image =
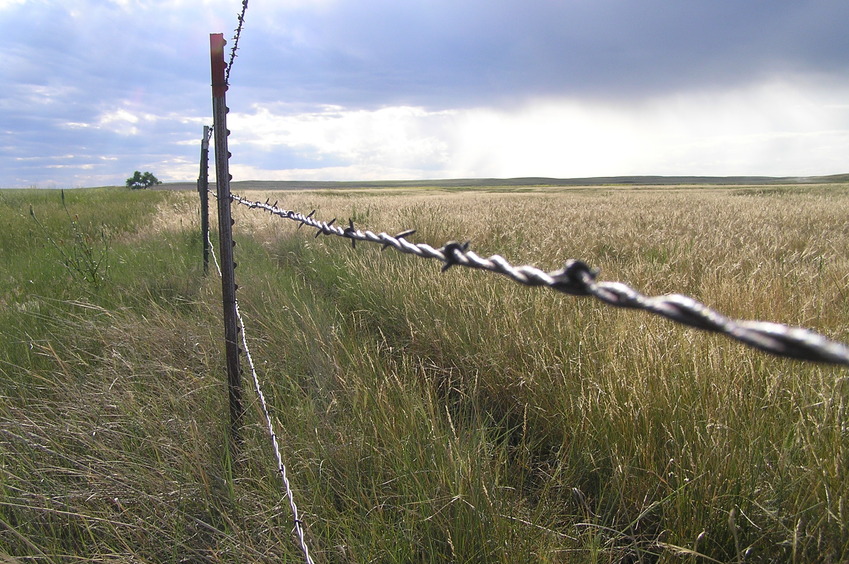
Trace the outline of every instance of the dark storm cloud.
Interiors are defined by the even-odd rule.
[[[623,99],[649,96],[662,92],[748,83],[781,73],[849,72],[849,42],[844,23],[849,20],[849,2],[748,1],[744,2],[723,0],[707,2],[629,1],[558,2],[542,0],[508,2],[478,1],[442,1],[415,3],[377,0],[369,2],[343,3],[333,9],[295,12],[249,23],[266,31],[244,40],[244,63],[252,69],[241,70],[252,85],[279,85],[288,96],[308,96],[318,102],[372,105],[405,103],[450,107],[508,101],[529,96],[564,95]]]
[[[827,83],[849,75],[849,36],[843,31],[849,18],[849,3],[844,1],[634,0],[283,0],[250,5],[227,101],[234,113],[252,113],[256,107],[285,102],[288,114],[319,112],[328,104],[350,111],[405,105],[436,111],[469,108],[513,108],[542,97],[626,106],[677,92],[721,91],[762,83],[773,77]],[[0,185],[117,183],[139,165],[194,160],[202,124],[210,114],[209,33],[232,34],[239,1],[213,0],[201,3],[185,0],[0,0],[0,35],[4,40],[3,63],[0,67]],[[305,149],[270,145],[266,153],[248,157],[256,167],[277,165],[293,168],[345,164],[345,159],[320,151],[310,156]],[[168,165],[171,176],[185,178],[192,167]]]

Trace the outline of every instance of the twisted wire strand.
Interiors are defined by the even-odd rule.
[[[314,564],[305,540],[303,523],[300,519],[298,510],[287,474],[287,469],[283,461],[277,437],[264,394],[262,390],[252,357],[247,343],[243,321],[238,302],[236,301],[236,313],[241,330],[242,342],[245,354],[253,379],[255,390],[260,401],[261,407],[265,417],[267,429],[271,439],[277,463],[278,469],[286,495],[288,499],[293,518],[295,532],[298,536],[300,547],[308,564]]]
[[[266,422],[266,427],[270,436],[276,460],[277,466],[293,518],[294,530],[299,540],[300,546],[307,564],[314,564],[305,540],[305,535],[302,522],[299,517],[299,513],[288,477],[287,469],[283,461],[278,439],[268,407],[255,367],[247,340],[244,321],[242,317],[238,301],[236,299],[235,308],[240,330],[242,345],[252,377],[254,385]],[[215,265],[220,277],[222,273],[208,233],[207,238]]]
[[[469,243],[448,242],[438,249],[423,243],[414,244],[405,239],[416,231],[408,230],[393,236],[384,232],[378,233],[356,229],[352,219],[346,228],[335,224],[336,219],[326,222],[314,219],[315,209],[307,215],[277,207],[277,203],[253,201],[237,195],[231,195],[232,200],[251,209],[260,209],[275,215],[317,229],[316,235],[333,235],[350,239],[353,246],[359,241],[381,244],[385,248],[391,247],[402,253],[441,261],[443,272],[456,265],[501,274],[525,286],[540,286],[575,296],[592,296],[604,303],[616,307],[643,310],[687,326],[728,336],[751,347],[779,356],[802,360],[849,366],[849,347],[808,329],[763,321],[733,320],[690,297],[679,294],[648,296],[621,282],[597,281],[598,271],[580,260],[568,259],[562,269],[550,272],[529,265],[515,266],[499,255],[482,257],[469,249]]]
[[[225,84],[229,84],[229,78],[231,70],[235,60],[239,42],[245,19],[245,16],[248,5],[248,0],[242,0],[242,6],[240,14],[237,15],[238,23],[236,28],[230,55],[225,74]]]
[[[206,236],[209,250],[211,255],[213,259],[214,264],[218,273],[219,277],[223,276],[215,251],[215,250],[209,235],[207,231]]]

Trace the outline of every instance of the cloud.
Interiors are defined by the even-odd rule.
[[[235,113],[227,123],[233,132],[230,145],[234,158],[252,178],[293,178],[293,174],[337,176],[342,173],[372,174],[371,178],[496,177],[537,176],[570,177],[643,174],[804,175],[836,173],[845,169],[844,149],[849,141],[849,110],[838,101],[849,94],[849,82],[836,92],[779,80],[739,89],[674,93],[627,105],[565,97],[537,98],[515,108],[483,107],[442,111],[406,106],[351,111],[331,106],[300,113],[290,113],[285,105],[255,105],[249,113]]]
[[[265,64],[248,70],[236,69],[250,84],[279,83],[287,100],[300,99],[298,94],[308,93],[315,102],[350,106],[415,105],[439,109],[499,104],[508,105],[539,96],[576,96],[617,100],[640,99],[681,89],[759,82],[784,73],[846,70],[846,44],[841,22],[849,21],[849,4],[840,1],[804,2],[781,0],[770,2],[688,2],[600,0],[594,2],[533,0],[511,2],[431,0],[427,1],[362,0],[358,2],[340,2],[331,10],[265,8],[269,17],[247,22],[258,32],[244,36],[244,67],[252,53]]]
[[[729,91],[677,93],[658,97],[629,106],[568,101],[538,102],[499,123],[508,134],[486,145],[487,134],[474,133],[479,130],[472,124],[463,130],[472,132],[463,153],[477,159],[481,169],[492,170],[504,176],[529,175],[582,176],[629,174],[675,174],[736,175],[743,174],[792,175],[834,173],[844,170],[845,166],[838,152],[822,150],[824,146],[838,144],[844,146],[849,139],[849,114],[827,108],[826,100],[818,90],[780,82],[772,82]]]
[[[256,105],[251,113],[234,113],[228,119],[228,126],[233,132],[229,142],[233,152],[244,146],[245,150],[242,154],[250,158],[253,150],[273,160],[275,151],[285,150],[302,163],[321,165],[340,163],[356,163],[373,167],[378,164],[388,170],[415,170],[420,172],[437,170],[448,160],[447,147],[444,139],[450,128],[454,113],[449,111],[432,112],[416,107],[400,106],[370,110],[346,110],[340,107],[328,106],[310,112],[291,114],[285,113],[285,107]]]
[[[843,172],[839,154],[845,153],[849,58],[843,22],[849,21],[849,4],[841,0],[773,1],[695,0],[686,2],[610,0],[466,0],[289,0],[250,5],[228,96],[235,170],[252,175],[399,177],[668,173],[736,174],[746,170],[766,174]],[[202,125],[211,122],[208,38],[210,32],[232,33],[240,3],[229,0],[0,0],[0,33],[4,38],[4,64],[0,66],[4,95],[0,101],[0,186],[38,183],[120,183],[134,170],[146,166],[162,179],[192,180]],[[50,159],[73,153],[71,162]],[[78,168],[47,169],[58,163]]]

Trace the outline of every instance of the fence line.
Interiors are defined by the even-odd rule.
[[[779,356],[802,360],[849,366],[849,346],[829,339],[808,329],[761,321],[732,320],[689,296],[678,294],[647,296],[621,282],[596,281],[598,271],[579,260],[569,259],[561,270],[546,272],[530,265],[514,266],[498,254],[484,258],[469,250],[469,243],[449,242],[437,249],[422,243],[414,244],[405,239],[416,230],[408,230],[394,236],[356,229],[351,219],[347,228],[334,225],[336,219],[326,222],[314,219],[315,210],[307,215],[277,207],[277,203],[253,201],[231,193],[232,200],[251,209],[260,209],[280,217],[317,229],[316,235],[333,235],[350,239],[353,245],[359,240],[394,248],[400,252],[443,262],[442,272],[455,265],[498,273],[526,286],[541,286],[576,296],[592,296],[604,303],[616,307],[643,310],[694,328],[723,334],[754,348]]]
[[[309,552],[305,539],[303,524],[299,517],[299,513],[288,477],[287,469],[283,461],[277,436],[275,432],[273,422],[255,367],[247,340],[245,326],[238,302],[236,299],[236,314],[241,332],[241,339],[244,352],[253,380],[255,390],[260,401],[261,408],[265,418],[266,427],[270,437],[277,463],[277,467],[292,513],[295,533],[298,537],[300,546],[307,564],[314,564]],[[211,241],[207,232],[210,251],[219,276],[223,274],[218,261]]]
[[[442,273],[456,265],[500,274],[526,286],[540,286],[576,296],[592,296],[604,303],[616,307],[643,310],[694,328],[723,334],[747,345],[778,356],[849,366],[849,346],[828,339],[824,336],[807,329],[767,322],[733,320],[690,297],[679,294],[648,297],[624,283],[597,281],[598,271],[580,260],[569,259],[561,270],[546,272],[530,265],[514,266],[498,254],[483,258],[469,249],[470,243],[448,242],[438,249],[422,243],[413,244],[406,239],[416,231],[407,230],[393,236],[355,228],[353,220],[349,220],[347,228],[334,225],[336,219],[326,222],[314,219],[315,209],[307,215],[279,208],[275,204],[256,202],[230,193],[227,143],[226,110],[224,95],[230,82],[230,74],[236,57],[249,0],[243,0],[228,61],[222,75],[223,83],[217,81],[217,59],[213,59],[213,101],[216,150],[217,178],[224,180],[218,183],[219,230],[229,235],[221,240],[231,242],[230,201],[255,209],[261,209],[279,217],[289,219],[316,229],[316,235],[333,235],[350,239],[353,248],[360,241],[382,244],[384,250],[389,247],[403,253],[442,261]],[[232,301],[243,348],[266,422],[283,486],[290,505],[294,526],[306,563],[313,564],[304,536],[303,524],[300,519],[274,427],[250,351],[233,278],[234,261],[231,248],[222,249],[223,273],[210,240],[207,221],[205,238],[220,276],[232,282]],[[228,373],[231,398],[231,433],[236,436],[241,415],[233,413],[234,388],[242,389],[231,373],[231,352],[238,359],[239,351],[225,328],[225,341],[228,346]],[[225,327],[233,327],[227,323],[228,283],[222,282],[225,305]],[[208,190],[199,178],[198,189],[205,197]],[[239,361],[234,360],[235,370],[240,373]],[[226,216],[222,214],[222,202],[226,202]]]
[[[217,259],[209,234],[205,209],[202,223],[206,224],[205,240],[212,255],[221,280],[224,311],[225,341],[230,411],[230,449],[235,451],[240,442],[240,428],[244,414],[242,403],[240,353],[244,352],[253,378],[255,390],[259,398],[276,459],[277,466],[292,513],[294,527],[306,564],[314,564],[305,541],[303,525],[299,515],[279,446],[273,423],[248,345],[244,323],[236,295],[235,270],[236,263],[233,258],[232,226],[234,222],[230,213],[230,195],[229,152],[226,145],[229,132],[226,126],[226,92],[229,86],[229,78],[236,55],[248,5],[248,0],[242,0],[242,7],[234,37],[229,60],[224,69],[223,50],[225,43],[222,34],[210,34],[210,43],[213,101],[213,127],[205,129],[204,136],[206,143],[211,132],[215,136],[216,176],[220,241],[222,245],[222,265]],[[202,173],[198,188],[203,199],[208,193],[210,188],[201,186],[204,176]],[[242,352],[235,341],[237,334],[241,332]],[[201,166],[205,166],[204,160],[208,159],[208,152],[202,151]]]
[[[226,117],[229,110],[226,105],[226,94],[228,87],[225,77],[224,47],[226,43],[221,33],[210,34],[210,50],[212,97],[214,124],[216,186],[219,197],[217,208],[219,235],[219,251],[221,256],[223,321],[225,336],[225,347],[228,384],[228,395],[231,424],[229,438],[230,447],[234,455],[240,442],[240,432],[241,420],[244,414],[241,398],[242,392],[240,359],[238,348],[237,322],[235,308],[236,295],[234,249],[235,243],[232,238],[231,202],[228,198],[230,193],[230,184],[228,138],[230,133],[227,127]]]

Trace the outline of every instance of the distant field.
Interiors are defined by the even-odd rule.
[[[296,224],[237,206],[234,210],[239,299],[254,360],[264,383],[311,551],[317,562],[837,562],[849,560],[849,371],[775,358],[720,336],[698,332],[640,312],[616,310],[593,300],[524,287],[490,273],[453,268],[441,274],[438,263],[296,229]],[[196,196],[192,191],[87,189],[66,192],[64,208],[59,191],[0,190],[0,558],[43,561],[244,562],[302,561],[270,447],[251,391],[243,449],[237,460],[229,460],[219,280],[202,274]],[[601,269],[599,279],[623,281],[648,294],[685,293],[734,318],[767,320],[811,329],[849,343],[849,182],[762,183],[750,178],[733,185],[605,182],[562,187],[541,182],[414,187],[400,183],[310,186],[315,190],[267,190],[267,185],[234,183],[234,191],[290,209],[389,234],[416,228],[409,240],[439,247],[448,241],[470,241],[472,250],[553,271],[574,257]]]
[[[371,188],[458,188],[463,189],[486,188],[518,189],[530,187],[641,186],[647,187],[668,186],[743,186],[824,184],[849,183],[849,174],[836,175],[799,178],[794,177],[740,176],[717,177],[697,176],[629,176],[574,178],[567,179],[542,177],[510,178],[439,179],[433,180],[343,182],[321,181],[237,181],[231,183],[234,190],[278,190],[323,189],[337,190]],[[158,186],[156,190],[197,190],[196,182],[184,183],[169,183]]]

